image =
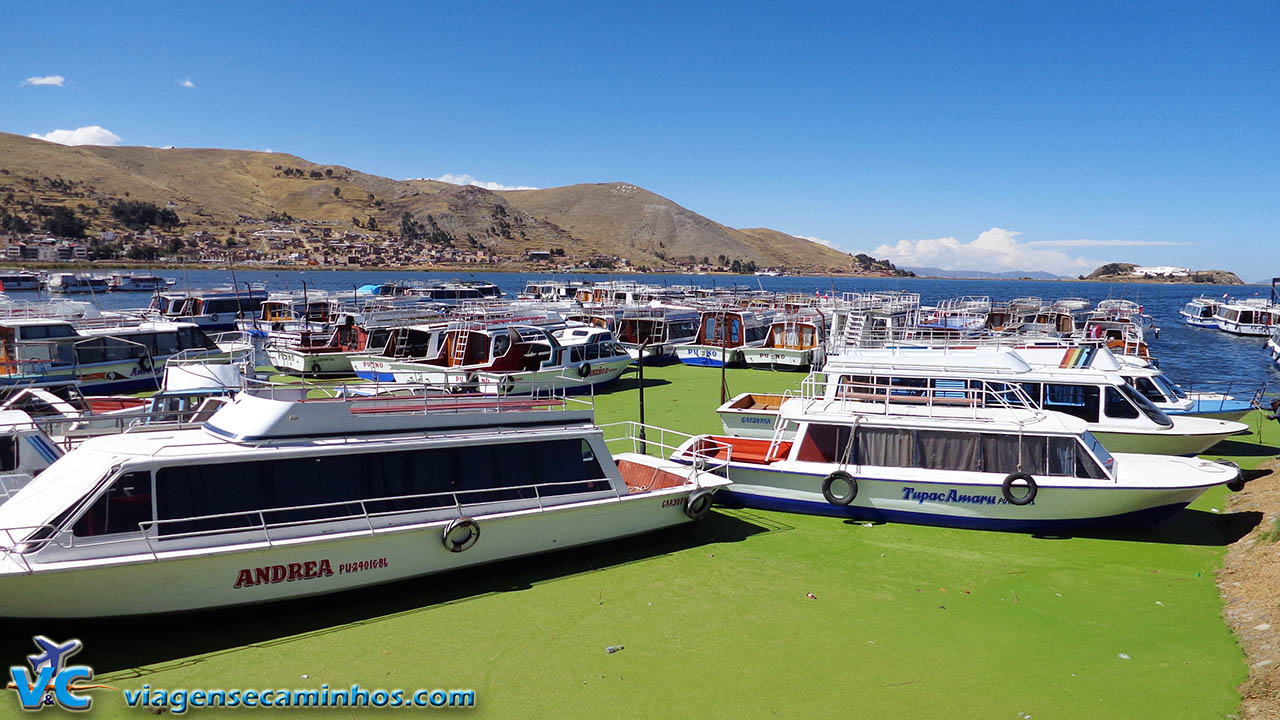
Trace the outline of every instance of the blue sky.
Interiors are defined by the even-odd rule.
[[[463,176],[506,186],[549,187],[584,182],[631,181],[731,227],[769,227],[908,264],[967,269],[1035,269],[1074,275],[1106,260],[1230,269],[1250,279],[1277,274],[1280,176],[1280,2],[1182,3],[786,3],[233,3],[96,4],[7,2],[0,54],[0,131],[30,135],[102,127],[54,137],[120,144],[268,149],[397,178]]]

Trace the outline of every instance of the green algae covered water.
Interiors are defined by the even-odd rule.
[[[95,667],[98,681],[120,688],[337,688],[474,689],[476,706],[465,715],[495,718],[707,717],[1054,718],[1212,718],[1236,712],[1247,666],[1222,617],[1213,577],[1228,544],[1259,520],[1222,514],[1225,491],[1219,489],[1156,529],[1083,537],[1048,537],[892,524],[866,526],[837,519],[767,512],[718,510],[698,526],[365,590],[273,606],[150,620],[5,624],[1,649],[10,665],[22,664],[34,633],[85,641],[76,661]],[[719,372],[678,365],[645,369],[648,422],[688,432],[718,431]],[[596,400],[598,423],[637,418],[636,377],[629,375]],[[732,369],[728,375],[731,391],[780,391],[799,383],[799,375]],[[1217,448],[1249,466],[1275,453],[1275,423],[1267,423],[1262,443],[1250,437]],[[144,710],[126,708],[118,692],[95,689],[93,717],[138,717]],[[290,717],[379,717],[391,710],[294,708]],[[191,710],[205,717],[263,715],[269,710]],[[17,699],[7,692],[0,716],[17,716]]]

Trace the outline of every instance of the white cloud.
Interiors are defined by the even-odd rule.
[[[66,82],[66,78],[60,75],[52,75],[48,76],[29,77],[20,84],[26,86],[50,86],[63,87]]]
[[[195,88],[196,86],[189,76],[178,81],[179,85],[184,88]]]
[[[447,173],[438,177],[429,178],[427,179],[458,185],[468,185],[480,187],[489,190],[497,191],[510,190],[532,190],[540,188],[529,186],[510,186],[490,181],[481,181],[468,174],[457,174]]]
[[[1194,242],[1180,241],[1116,240],[1105,240],[1076,239],[1072,240],[1058,240],[1032,241],[1024,244],[1029,247],[1154,247],[1177,246],[1192,246]]]
[[[1091,269],[1102,263],[1080,257],[1072,257],[1060,251],[1032,248],[1032,244],[1019,241],[1020,232],[993,227],[970,242],[962,242],[953,237],[900,241],[895,245],[880,245],[871,254],[878,258],[884,257],[901,266],[914,267],[934,267],[947,270],[967,270],[1006,271],[1012,270],[1045,271],[1057,274],[1072,274]]]
[[[793,235],[796,237],[833,249],[839,249],[830,241],[815,237],[800,235]]]
[[[35,133],[30,134],[29,137],[65,145],[97,145],[112,146],[120,143],[123,139],[114,133],[98,125],[93,125],[70,130],[59,129],[43,135]]]

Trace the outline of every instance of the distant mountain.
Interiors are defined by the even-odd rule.
[[[1068,276],[1061,276],[1042,271],[1012,271],[995,273],[976,270],[946,270],[930,267],[904,267],[900,269],[915,272],[918,276],[963,279],[1018,279],[1027,278],[1041,280],[1073,279]]]
[[[379,234],[398,247],[408,226],[415,239],[435,245],[465,248],[511,258],[524,258],[528,252],[560,250],[579,258],[616,256],[657,271],[708,259],[709,264],[734,262],[815,272],[856,272],[856,261],[848,254],[802,238],[767,229],[735,229],[716,222],[642,188],[626,183],[583,184],[539,190],[496,191],[423,179],[397,181],[330,164],[317,164],[289,154],[217,149],[161,149],[140,147],[66,146],[0,132],[0,221],[38,228],[56,207],[87,222],[86,234],[122,229],[111,208],[120,202],[144,202],[174,211],[181,222],[169,232],[182,237],[201,231],[219,240],[263,223],[312,223],[340,236],[346,232]]]
[[[1095,281],[1122,282],[1190,283],[1198,283],[1222,285],[1243,285],[1243,281],[1232,272],[1217,270],[1193,270],[1179,271],[1178,275],[1148,274],[1135,275],[1134,270],[1140,267],[1132,263],[1108,263],[1094,270],[1085,279]]]

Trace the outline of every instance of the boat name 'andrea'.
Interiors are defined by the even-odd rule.
[[[917,490],[909,486],[904,486],[902,500],[914,500],[921,504],[927,501],[934,502],[980,504],[990,505],[1009,504],[1003,497],[988,495],[962,494],[955,489],[951,489],[947,492],[927,492]]]
[[[316,579],[335,575],[330,559],[322,559],[284,565],[276,565],[240,570],[233,588],[237,588],[299,580]],[[387,568],[389,564],[386,556],[372,559],[338,564],[338,574],[350,574],[369,570]]]
[[[291,563],[287,565],[276,565],[240,570],[233,588],[270,584],[331,576],[334,574],[331,564],[327,558],[319,561],[307,561],[303,563]]]

